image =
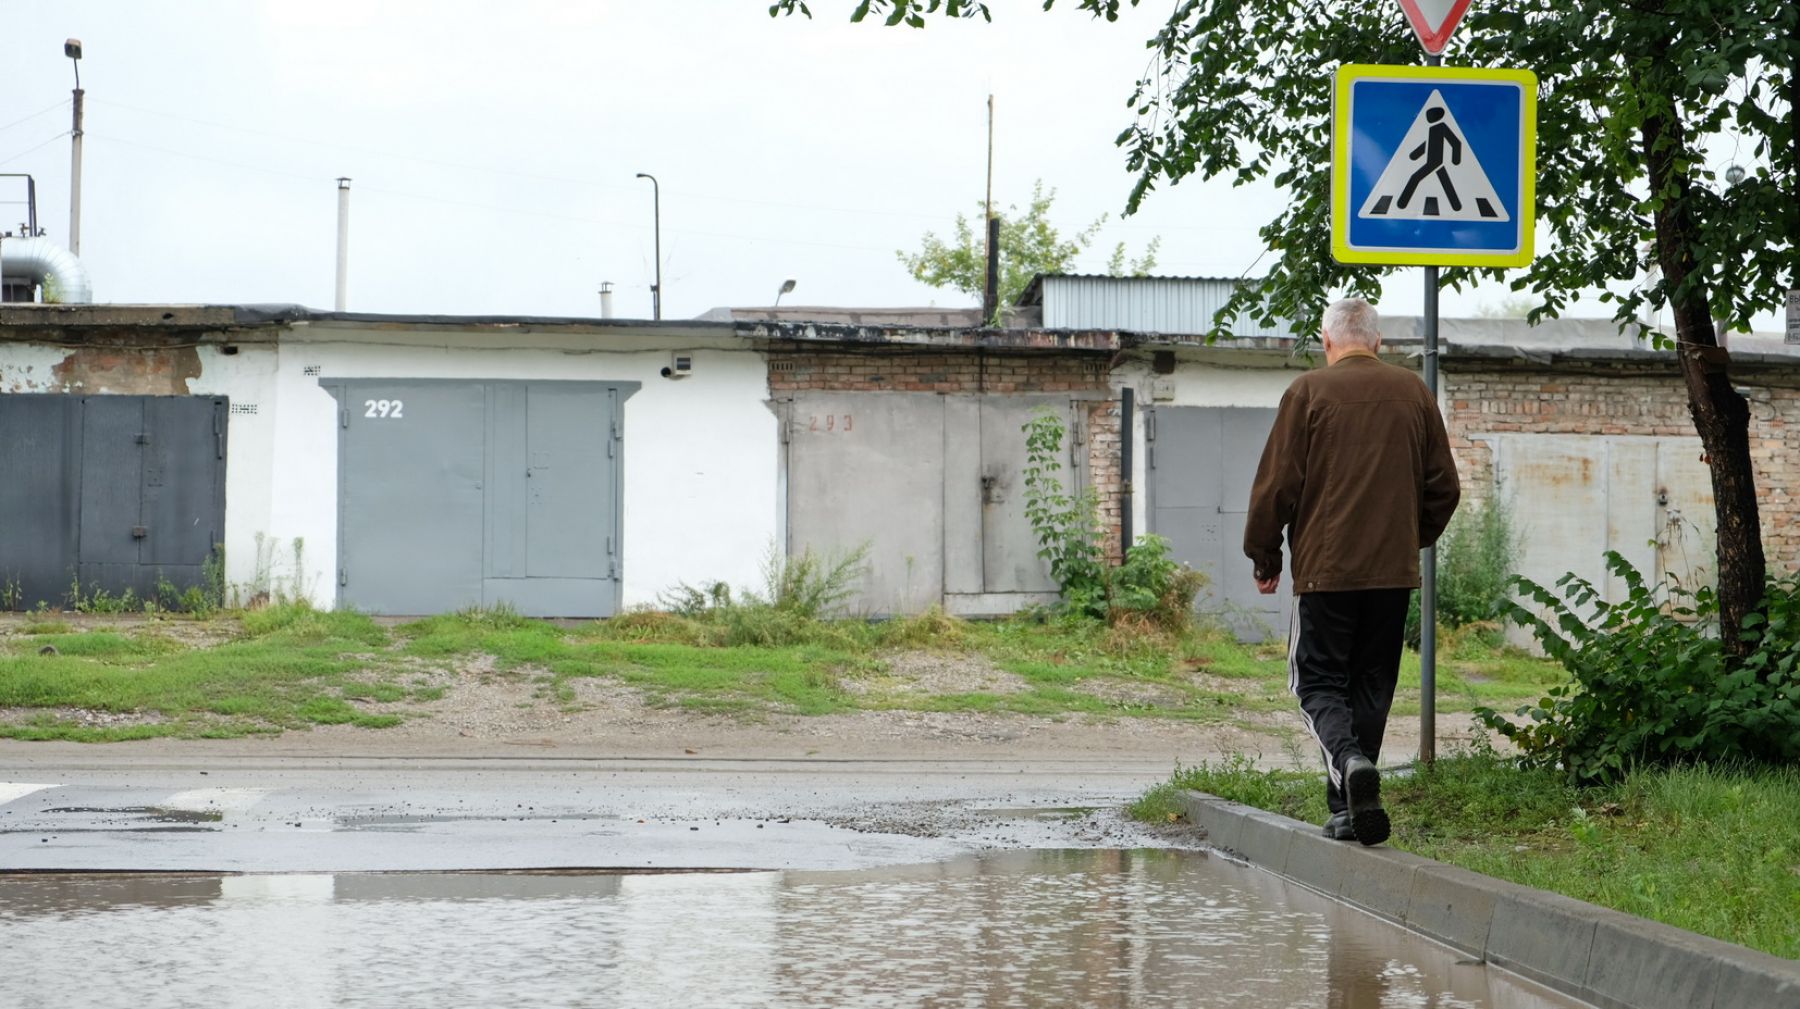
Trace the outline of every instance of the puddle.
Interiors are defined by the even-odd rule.
[[[1390,1009],[1528,1009],[1579,1005],[1254,870],[1206,853],[1088,849],[988,853],[937,863],[867,870],[659,874],[508,872],[281,875],[0,875],[0,970],[9,997],[29,1006],[149,1007],[235,1004],[297,1006],[449,1005],[754,1007],[1079,1006]]]

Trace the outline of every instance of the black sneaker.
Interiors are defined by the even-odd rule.
[[[1390,820],[1380,802],[1380,776],[1374,764],[1359,754],[1346,758],[1344,769],[1344,791],[1349,807],[1349,817],[1356,839],[1366,847],[1386,842],[1390,834]]]
[[[1357,839],[1348,812],[1333,813],[1323,826],[1323,833],[1328,839],[1349,841]]]

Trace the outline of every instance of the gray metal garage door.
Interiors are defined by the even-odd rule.
[[[939,602],[958,612],[989,614],[1052,598],[1055,590],[1024,511],[1025,424],[1033,411],[1048,404],[1060,408],[1074,433],[1077,417],[1068,397],[977,397],[925,393],[823,392],[800,395],[786,403],[788,549],[791,555],[806,549],[839,555],[867,543],[870,565],[851,607],[871,615],[918,612]],[[1065,487],[1081,485],[1083,474],[1068,467],[1061,474]],[[1072,433],[1066,448],[1071,462],[1079,456]]]
[[[155,598],[160,583],[167,582],[179,591],[203,583],[207,558],[223,542],[228,401],[221,397],[78,396],[12,394],[0,396],[0,581],[5,601],[21,607],[68,604],[77,578],[84,598],[101,591],[117,596],[128,589],[143,598]]]
[[[1276,414],[1275,409],[1178,407],[1157,406],[1147,412],[1150,531],[1169,540],[1173,557],[1208,575],[1210,582],[1196,603],[1200,611],[1217,614],[1245,641],[1286,636],[1292,598],[1285,572],[1280,592],[1267,597],[1256,591],[1250,563],[1241,550],[1249,496],[1259,459]]]
[[[601,617],[617,612],[619,590],[621,408],[635,385],[601,383],[358,379],[325,382],[340,402],[339,490],[340,522],[339,602],[371,613],[417,615],[504,603],[532,616]]]

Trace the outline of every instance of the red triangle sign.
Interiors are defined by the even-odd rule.
[[[1441,54],[1469,6],[1470,0],[1398,0],[1425,51],[1433,55]]]

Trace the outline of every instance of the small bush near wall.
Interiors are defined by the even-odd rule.
[[[1027,437],[1026,511],[1040,547],[1038,556],[1049,563],[1052,578],[1059,584],[1064,613],[1116,623],[1146,623],[1162,630],[1181,632],[1191,624],[1194,599],[1206,583],[1206,576],[1168,557],[1168,541],[1156,535],[1141,536],[1127,552],[1119,568],[1108,566],[1102,539],[1106,535],[1091,488],[1068,494],[1057,476],[1066,428],[1063,421],[1054,411],[1044,410],[1033,416],[1023,429]]]
[[[1437,544],[1437,622],[1448,628],[1470,628],[1483,645],[1494,646],[1500,644],[1505,606],[1518,558],[1518,543],[1510,505],[1497,490],[1480,504],[1460,510]],[[1407,620],[1407,642],[1414,649],[1419,648],[1421,621],[1419,596],[1414,592]]]
[[[1571,574],[1558,581],[1563,597],[1523,577],[1513,583],[1524,597],[1544,608],[1544,616],[1509,601],[1506,614],[1531,630],[1547,651],[1574,675],[1573,684],[1551,688],[1541,701],[1517,710],[1526,720],[1518,725],[1489,709],[1477,709],[1478,718],[1516,744],[1528,766],[1560,767],[1580,782],[1611,782],[1642,766],[1696,763],[1791,763],[1800,759],[1800,579],[1790,576],[1771,582],[1760,609],[1744,618],[1744,634],[1755,649],[1742,663],[1729,663],[1716,636],[1718,602],[1710,587],[1691,591],[1674,584],[1649,585],[1621,555],[1609,551],[1606,566],[1628,586],[1625,600],[1607,604],[1592,584]]]

